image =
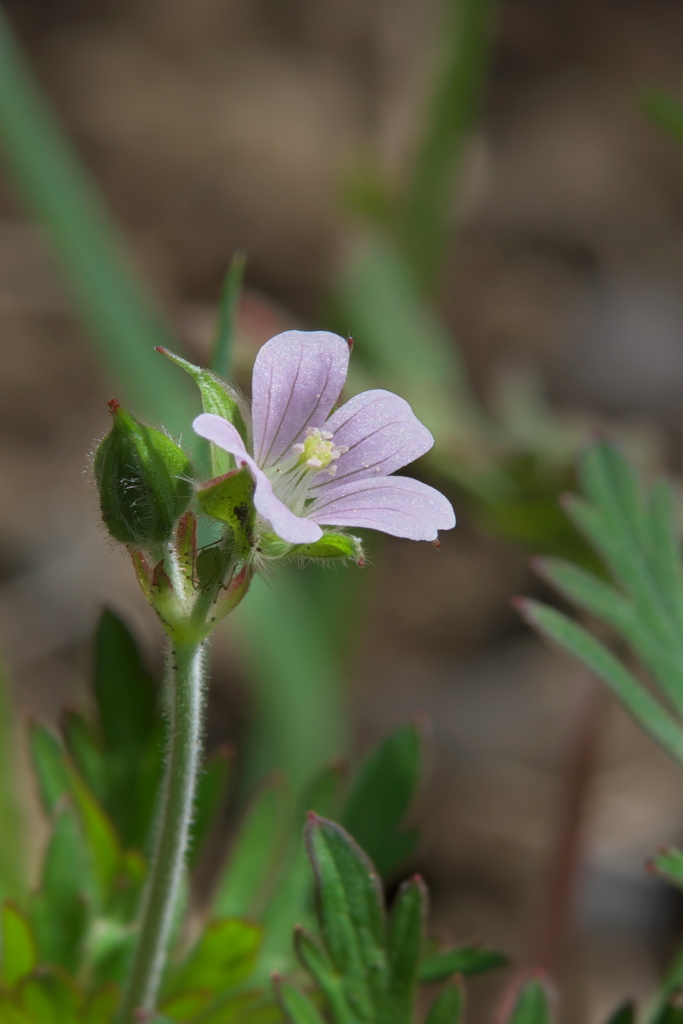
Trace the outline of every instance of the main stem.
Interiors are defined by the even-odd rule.
[[[201,742],[203,654],[201,642],[172,645],[169,662],[169,739],[165,778],[150,873],[142,909],[142,919],[120,1016],[120,1024],[134,1024],[136,1011],[154,1012],[166,956],[185,862],[199,765]]]

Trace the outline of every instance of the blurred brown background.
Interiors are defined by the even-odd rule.
[[[363,153],[377,152],[400,181],[419,126],[435,43],[439,7],[432,0],[16,0],[8,7],[53,102],[129,237],[150,282],[199,358],[206,350],[214,304],[227,263],[236,248],[248,253],[247,291],[241,313],[242,344],[246,352],[285,325],[322,327],[322,298],[352,227],[341,210],[342,184]],[[504,0],[482,120],[468,156],[459,239],[448,268],[443,307],[484,401],[499,374],[520,365],[539,368],[556,408],[617,415],[657,430],[670,467],[680,468],[683,432],[683,156],[638,110],[638,93],[649,83],[683,94],[683,6],[675,0]],[[545,648],[519,624],[508,598],[536,587],[524,554],[493,539],[463,517],[438,554],[427,546],[392,541],[372,568],[372,593],[352,688],[359,751],[419,710],[433,715],[434,769],[417,813],[427,841],[416,863],[432,886],[434,926],[458,939],[481,939],[532,965],[538,958],[548,874],[564,814],[568,765],[594,695],[578,667]],[[43,243],[6,186],[0,194],[0,629],[19,704],[55,717],[63,700],[83,697],[89,635],[102,601],[110,601],[136,626],[154,659],[159,637],[122,554],[112,550],[99,527],[85,453],[107,429],[107,387]],[[642,862],[662,843],[683,840],[683,788],[678,774],[610,701],[605,701],[574,925],[560,969],[566,1020],[596,1022],[620,997],[647,994],[681,927],[677,897],[646,875]],[[210,742],[240,737],[249,708],[244,676],[224,640],[217,645]],[[471,1019],[492,1019],[486,984]]]

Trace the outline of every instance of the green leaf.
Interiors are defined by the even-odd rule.
[[[527,621],[547,637],[566,649],[581,661],[614,691],[631,714],[652,737],[679,762],[683,763],[683,731],[676,721],[602,644],[560,612],[534,601],[520,602],[519,608]]]
[[[109,753],[122,752],[131,756],[143,749],[149,741],[156,722],[157,712],[157,685],[145,667],[134,639],[124,622],[110,609],[105,609],[100,618],[96,632],[94,690],[106,747]]]
[[[84,1010],[82,1024],[111,1024],[120,999],[118,987],[112,984],[107,984],[96,991],[89,999]]]
[[[279,979],[275,979],[275,986],[277,997],[288,1024],[325,1024],[324,1019],[310,998],[294,986]]]
[[[667,648],[642,620],[633,604],[612,587],[585,570],[559,559],[536,559],[534,565],[539,574],[560,592],[582,608],[597,616],[617,630],[640,656],[645,664],[656,677],[672,706],[679,712],[683,712],[683,665],[672,650]]]
[[[627,1001],[619,1007],[608,1019],[607,1024],[636,1024],[636,1009],[635,1004],[631,1001]]]
[[[352,1011],[347,1001],[344,980],[332,963],[327,953],[305,929],[298,927],[295,931],[295,946],[298,958],[316,984],[327,1003],[335,1024],[356,1024],[357,1017]]]
[[[209,990],[217,994],[232,989],[249,976],[254,968],[261,939],[261,930],[255,925],[237,919],[223,919],[210,922],[182,964],[170,964],[167,970],[167,977],[164,993],[164,999],[185,992],[202,989]]]
[[[252,547],[255,518],[255,509],[253,504],[254,480],[248,468],[245,467],[231,472],[211,482],[196,493],[202,512],[229,525],[233,532],[235,548],[235,553],[239,558],[246,559],[249,555]]]
[[[444,989],[435,1000],[426,1019],[425,1024],[460,1024],[463,1018],[465,1001],[462,989],[459,984],[453,984]]]
[[[456,975],[470,976],[503,967],[507,965],[507,959],[499,953],[492,950],[482,949],[475,947],[462,947],[431,956],[422,962],[419,972],[419,980],[423,983],[432,983],[441,981]]]
[[[233,257],[224,281],[219,306],[217,325],[212,351],[211,368],[218,376],[226,376],[230,373],[233,341],[236,329],[237,316],[239,299],[246,262],[245,256],[241,253],[236,253]],[[218,470],[216,476],[222,471]]]
[[[227,420],[237,429],[246,444],[248,432],[235,392],[212,371],[195,366],[167,349],[159,348],[160,352],[190,375],[199,389],[204,412],[220,416]],[[235,463],[233,456],[211,443],[211,456],[212,476],[219,477],[234,469]]]
[[[28,921],[19,908],[9,902],[5,902],[0,909],[0,953],[1,957],[0,976],[0,985],[6,988],[12,988],[23,978],[31,974],[37,964],[37,955],[35,939]]]
[[[189,851],[188,857],[191,865],[196,862],[225,802],[231,778],[234,752],[229,746],[224,745],[207,759],[202,773],[199,778],[195,800],[194,815],[191,827]]]
[[[678,888],[683,890],[683,851],[673,848],[667,848],[660,851],[657,856],[648,862],[648,869]]]
[[[162,729],[158,685],[145,666],[134,638],[123,621],[111,609],[104,609],[98,624],[95,643],[94,691],[104,739],[107,795],[103,803],[115,823],[124,844],[142,848],[146,842],[160,778],[163,752],[161,738]]]
[[[81,950],[89,915],[85,895],[89,887],[88,868],[81,829],[72,808],[66,805],[55,821],[44,859],[40,889],[31,902],[31,919],[35,933],[41,962],[55,964],[75,975],[79,966]]]
[[[18,1002],[37,1023],[44,1024],[81,1024],[79,1011],[82,1000],[81,994],[73,982],[64,974],[52,968],[41,968],[40,974],[32,976],[21,982],[18,991]]]
[[[549,992],[544,983],[538,980],[533,980],[526,983],[522,988],[518,996],[512,1013],[509,1019],[509,1024],[551,1024],[552,1018]]]
[[[681,1000],[681,993],[679,992],[670,997],[654,1019],[653,1024],[683,1024],[683,1006]]]
[[[416,876],[401,885],[392,908],[388,926],[388,951],[391,976],[391,991],[387,1019],[396,1024],[412,1024],[418,975],[418,969],[422,947],[427,909],[427,890],[421,878]]]
[[[371,1020],[380,1010],[388,992],[389,976],[385,947],[386,925],[381,884],[374,867],[364,852],[339,825],[311,814],[308,819],[305,832],[306,847],[314,872],[319,920],[326,947],[336,968],[343,977],[348,1002],[361,1018]]]
[[[105,804],[108,794],[107,767],[101,742],[91,724],[81,712],[69,707],[62,712],[60,724],[66,748],[74,764],[88,786],[99,801]]]
[[[32,721],[28,725],[29,745],[34,769],[37,780],[40,799],[46,814],[51,815],[60,799],[70,792],[70,781],[62,745],[57,736],[43,723]]]
[[[107,904],[114,889],[114,885],[121,862],[121,851],[117,837],[110,821],[85,784],[72,767],[68,766],[71,793],[80,817],[93,870],[98,886],[99,899],[102,906]]]
[[[281,776],[277,775],[257,794],[248,810],[230,850],[228,862],[219,881],[212,911],[218,916],[244,916],[257,918],[263,910],[273,886],[289,835],[290,813],[290,796]]]
[[[358,773],[342,816],[342,825],[350,832],[384,877],[388,877],[413,850],[417,840],[417,832],[401,830],[401,824],[415,795],[421,777],[423,737],[417,724],[412,723],[395,732],[371,754]]]

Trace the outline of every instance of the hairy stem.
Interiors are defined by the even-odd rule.
[[[169,668],[169,744],[158,824],[149,877],[141,913],[141,923],[120,1015],[120,1024],[134,1024],[136,1011],[150,1012],[154,1011],[166,957],[184,868],[200,758],[202,705],[203,649],[202,643],[177,643],[171,649]]]

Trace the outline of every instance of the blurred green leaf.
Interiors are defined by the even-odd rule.
[[[469,976],[493,970],[507,965],[507,959],[499,953],[494,951],[475,947],[462,947],[430,956],[424,960],[420,966],[419,979],[422,983],[432,983],[442,981],[455,975]]]
[[[681,994],[680,992],[670,997],[654,1019],[654,1024],[683,1024],[683,1006],[681,1000]]]
[[[648,862],[648,868],[653,872],[678,888],[683,889],[683,851],[673,848],[666,848],[658,853],[652,860]]]
[[[216,330],[212,351],[211,366],[214,372],[220,376],[226,377],[230,372],[232,360],[232,349],[236,327],[239,299],[246,263],[246,257],[241,253],[236,253],[233,257],[224,281],[220,300]]]
[[[70,781],[62,746],[57,736],[41,722],[33,721],[28,725],[29,744],[32,761],[38,785],[39,794],[43,808],[48,816],[53,813],[59,800],[70,791]]]
[[[40,889],[35,893],[31,902],[30,918],[34,929],[41,963],[50,963],[61,967],[75,975],[78,969],[89,915],[86,894],[90,887],[87,877],[88,866],[80,827],[72,808],[66,805],[55,820],[44,859]]]
[[[161,773],[162,745],[158,687],[143,663],[134,638],[123,621],[111,609],[105,609],[98,624],[95,643],[94,690],[101,724],[106,756],[107,790],[105,805],[117,828],[125,845],[145,846]]]
[[[384,877],[389,876],[414,849],[417,839],[416,830],[405,831],[400,827],[419,786],[422,770],[424,739],[417,724],[412,723],[396,731],[371,754],[357,775],[343,813],[342,824],[350,832]]]
[[[288,1024],[325,1024],[324,1019],[310,998],[294,986],[278,978],[275,984],[278,1000]]]
[[[619,1007],[608,1019],[607,1024],[636,1024],[636,1010],[634,1002],[628,1001]]]
[[[83,1024],[111,1024],[120,998],[119,992],[116,986],[109,984],[102,987],[89,998],[83,1011]]]
[[[683,105],[674,97],[659,89],[651,88],[644,91],[641,98],[642,109],[651,120],[661,128],[676,142],[683,145]]]
[[[524,985],[518,995],[515,1006],[509,1019],[509,1024],[551,1024],[552,1018],[550,996],[546,985],[538,980],[531,980]]]
[[[357,1018],[348,1003],[345,991],[345,979],[336,969],[327,953],[313,937],[303,928],[297,927],[295,934],[295,946],[299,961],[308,972],[329,1006],[335,1024],[355,1024]]]
[[[462,988],[457,984],[453,984],[444,989],[434,1001],[424,1024],[460,1024],[463,1018],[465,1000]]]
[[[224,805],[232,776],[234,750],[225,745],[207,758],[199,779],[196,793],[194,815],[191,827],[188,858],[190,865],[196,863]]]
[[[183,962],[179,964],[169,964],[164,989],[164,1000],[184,992],[204,989],[215,994],[233,989],[250,975],[254,967],[261,939],[261,930],[256,925],[236,919],[213,920],[206,928]]]
[[[61,730],[67,750],[78,771],[97,799],[103,803],[107,800],[108,791],[107,768],[105,761],[104,752],[100,737],[96,735],[96,730],[81,712],[72,708],[63,710],[60,722]]]
[[[679,762],[683,764],[683,730],[676,721],[602,644],[562,613],[534,601],[520,602],[520,609],[525,619],[549,639],[553,640],[580,660],[615,692],[627,709],[649,734]]]
[[[41,970],[40,975],[29,977],[20,984],[17,995],[18,1004],[28,1012],[32,1019],[41,1024],[80,1024],[80,1013],[81,995],[73,982],[60,972],[51,968]]]
[[[37,955],[35,939],[27,919],[17,906],[9,902],[5,902],[0,909],[0,984],[6,988],[12,988],[23,978],[31,974],[37,963]]]
[[[257,918],[264,908],[276,877],[289,837],[291,797],[281,776],[275,776],[257,794],[247,811],[231,847],[228,860],[218,884],[213,904],[213,913],[217,916],[244,916]]]

